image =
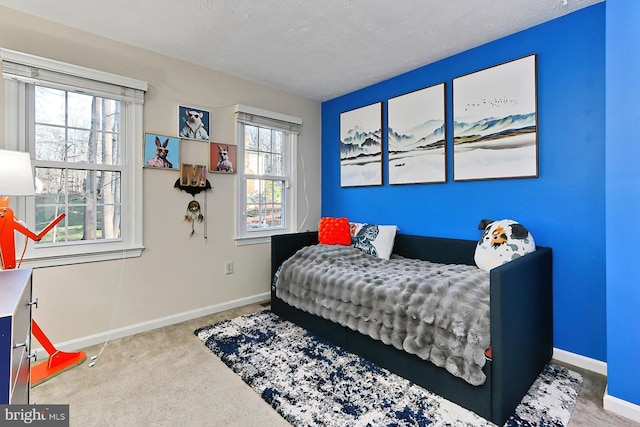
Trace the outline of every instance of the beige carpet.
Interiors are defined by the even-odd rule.
[[[192,332],[197,328],[265,308],[259,305],[253,305],[205,317],[110,342],[94,367],[89,367],[87,362],[32,389],[31,403],[45,404],[64,403],[70,405],[71,426],[208,426],[289,426],[266,402],[206,348]],[[584,383],[570,422],[569,427],[589,426],[640,427],[627,419],[610,414],[601,408],[606,377],[568,366],[584,375]],[[101,347],[85,348],[88,358],[98,353]]]

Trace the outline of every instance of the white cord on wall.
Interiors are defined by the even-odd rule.
[[[91,367],[95,366],[95,365],[101,356],[110,340],[115,326],[115,322],[119,311],[121,299],[121,294],[124,283],[124,265],[125,261],[126,249],[123,249],[122,254],[120,265],[120,273],[119,282],[117,290],[111,319],[109,327],[109,331],[107,336],[99,352],[95,355],[90,358],[91,361],[88,366]]]
[[[306,207],[306,211],[305,216],[302,222],[298,228],[298,232],[302,231],[307,220],[309,215],[310,210],[309,201],[307,190],[306,179],[306,172],[304,158],[302,150],[298,148],[298,152],[301,160],[302,169],[303,187],[303,191]],[[298,139],[298,144],[300,147],[300,139]]]

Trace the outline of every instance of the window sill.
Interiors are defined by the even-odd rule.
[[[269,244],[271,241],[271,236],[283,234],[294,233],[295,231],[283,228],[273,229],[269,231],[261,231],[255,232],[255,235],[248,235],[235,238],[236,246],[242,246],[258,244]]]
[[[267,235],[269,236],[251,237],[239,237],[235,238],[236,246],[243,246],[259,244],[266,244],[271,242],[271,235]]]
[[[21,267],[28,268],[50,267],[105,261],[117,260],[137,257],[141,256],[144,247],[134,247],[125,249],[99,251],[87,253],[69,254],[54,256],[33,257],[22,261]]]

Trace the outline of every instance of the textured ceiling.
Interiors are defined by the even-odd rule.
[[[15,9],[144,49],[227,73],[315,100],[324,101],[364,87],[602,1],[598,0],[265,0],[100,0],[0,0],[0,5]]]

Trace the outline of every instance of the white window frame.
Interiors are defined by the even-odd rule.
[[[26,99],[32,84],[41,84],[69,91],[85,91],[93,95],[121,100],[122,179],[121,196],[122,212],[121,239],[107,241],[75,242],[51,245],[37,245],[28,242],[22,267],[46,267],[135,257],[140,256],[143,249],[142,221],[143,213],[142,193],[143,189],[142,172],[143,153],[140,144],[143,133],[143,112],[144,94],[148,88],[147,82],[1,48],[0,57],[4,81],[5,109],[5,149],[31,152],[33,160],[33,148],[30,144],[28,109]],[[11,202],[17,217],[25,221],[30,230],[35,230],[35,197],[15,197]],[[16,233],[16,248],[24,247],[25,237]]]
[[[297,152],[298,137],[302,122],[301,118],[244,105],[237,104],[234,108],[236,121],[237,161],[238,184],[236,214],[236,244],[241,245],[269,243],[272,235],[296,232],[297,228]],[[246,223],[246,186],[247,177],[244,173],[245,160],[244,155],[244,124],[248,124],[286,131],[287,135],[285,143],[284,182],[284,210],[285,226],[278,228],[271,228],[267,230],[246,230]]]

